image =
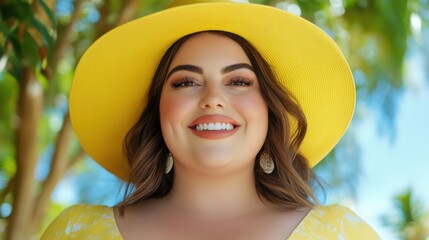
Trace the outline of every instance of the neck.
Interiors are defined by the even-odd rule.
[[[173,186],[171,191],[166,198],[172,206],[186,213],[204,215],[211,218],[227,217],[231,217],[247,213],[265,206],[258,196],[255,185],[255,179],[253,169],[246,171],[237,172],[229,174],[217,175],[212,175],[204,173],[199,174],[194,172],[190,173],[176,167]]]

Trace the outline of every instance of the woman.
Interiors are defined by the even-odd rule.
[[[63,212],[48,228],[42,239],[94,238],[121,239],[316,239],[322,238],[365,239],[378,239],[376,233],[350,210],[337,206],[318,206],[311,189],[314,178],[311,168],[327,154],[339,140],[349,124],[354,108],[354,84],[348,65],[333,41],[313,25],[299,18],[273,8],[258,5],[231,3],[196,4],[177,7],[139,19],[116,29],[104,36],[90,48],[79,63],[71,91],[70,108],[73,125],[82,144],[88,153],[104,167],[125,180],[129,184],[123,201],[114,208],[84,205],[71,207]],[[159,29],[169,30],[159,34]]]

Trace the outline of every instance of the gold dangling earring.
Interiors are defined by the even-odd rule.
[[[263,151],[260,156],[259,161],[260,166],[265,173],[267,174],[271,174],[273,171],[275,167],[273,160],[269,154],[265,151]]]
[[[171,170],[173,166],[173,157],[171,153],[169,153],[167,159],[166,163],[165,174],[168,174]]]

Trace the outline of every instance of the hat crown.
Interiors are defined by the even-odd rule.
[[[183,6],[184,5],[200,3],[210,3],[223,2],[227,2],[244,3],[249,3],[249,1],[247,0],[174,0],[170,3],[169,7]]]

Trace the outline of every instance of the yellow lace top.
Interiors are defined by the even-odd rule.
[[[43,240],[86,239],[96,240],[99,239],[123,240],[123,239],[117,227],[113,212],[113,208],[104,206],[84,205],[77,205],[66,209],[53,221],[44,233],[41,239]],[[288,238],[290,240],[317,239],[336,239],[340,240],[359,239],[371,240],[374,239],[380,239],[373,229],[353,212],[348,208],[336,205],[330,206],[319,206],[310,211]]]

